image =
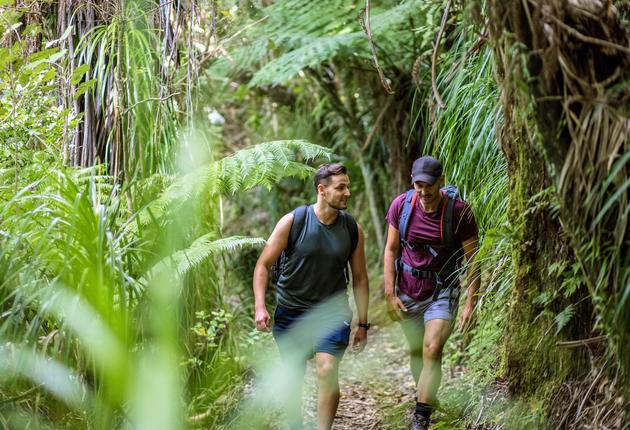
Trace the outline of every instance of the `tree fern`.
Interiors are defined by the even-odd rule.
[[[237,236],[213,240],[216,235],[213,233],[209,233],[195,240],[187,249],[179,251],[165,258],[152,267],[147,274],[139,282],[145,284],[155,277],[167,273],[175,272],[179,278],[197,267],[209,258],[219,253],[233,251],[243,248],[254,247],[258,247],[264,245],[264,239],[258,238],[241,237]]]
[[[335,57],[363,62],[372,60],[366,37],[359,24],[357,17],[361,11],[361,6],[354,2],[339,0],[330,0],[318,3],[318,7],[313,7],[312,3],[301,0],[292,0],[287,2],[274,3],[259,12],[269,18],[254,27],[243,38],[249,42],[239,41],[241,47],[232,52],[229,59],[221,59],[208,71],[212,74],[226,75],[231,68],[236,73],[247,70],[256,72],[249,84],[254,86],[285,83],[303,69],[314,68]],[[378,7],[372,6],[371,17],[372,30],[379,45],[385,55],[397,51],[395,58],[402,59],[410,51],[401,51],[400,46],[408,44],[412,50],[413,32],[408,28],[410,19],[422,21],[433,14],[426,11],[435,6],[416,0],[408,0],[398,4],[383,4]],[[401,61],[400,67],[411,67]]]
[[[331,157],[331,153],[329,149],[300,140],[264,142],[249,149],[242,150],[218,162],[219,174],[218,191],[225,194],[233,194],[238,191],[244,191],[260,185],[270,188],[279,180],[285,177],[295,177],[301,179],[305,179],[313,173],[314,169],[306,165],[302,161],[312,160]]]
[[[127,227],[132,231],[137,231],[140,225],[145,225],[157,219],[164,217],[169,207],[179,204],[183,201],[202,196],[209,196],[221,194],[233,194],[239,191],[244,191],[260,185],[269,188],[279,180],[286,177],[294,177],[303,179],[312,174],[313,168],[306,165],[301,162],[321,158],[330,158],[331,154],[329,149],[300,140],[277,141],[258,144],[252,148],[241,150],[230,156],[216,162],[198,168],[194,171],[178,179],[161,195],[155,200],[146,206],[138,215],[137,219]]]

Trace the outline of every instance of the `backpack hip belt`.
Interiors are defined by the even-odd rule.
[[[436,287],[432,297],[435,302],[438,298],[440,293],[444,288],[445,280],[440,275],[440,273],[434,271],[424,270],[414,268],[403,261],[401,257],[396,260],[396,269],[398,274],[403,270],[411,274],[417,279],[430,279],[436,282]],[[448,281],[446,288],[451,289],[455,288],[458,279],[454,275],[456,271],[455,268],[449,268],[445,277]],[[398,276],[398,280],[400,280],[400,276]]]

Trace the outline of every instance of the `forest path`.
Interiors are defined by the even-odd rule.
[[[404,430],[409,429],[413,408],[415,404],[415,386],[409,367],[409,359],[406,342],[400,326],[394,323],[383,325],[373,325],[368,334],[368,344],[361,354],[346,353],[340,367],[340,381],[341,399],[333,425],[333,430]],[[469,416],[473,412],[470,401],[473,397],[466,389],[465,376],[466,368],[460,365],[443,365],[443,380],[438,396],[443,405],[434,414],[431,430],[485,430],[498,428],[494,426],[487,427],[480,423],[481,415]],[[304,383],[303,409],[305,429],[315,429],[317,404],[314,360],[308,360]],[[269,430],[288,430],[281,411],[267,402],[272,397],[273,387],[256,406],[267,419],[260,427]],[[252,395],[256,390],[252,379],[247,385],[245,398]],[[446,349],[460,348],[460,342],[452,337],[447,344]],[[278,362],[277,354],[267,356],[268,363]],[[492,403],[497,393],[490,392],[488,402]],[[246,415],[245,426],[236,428],[250,428]],[[269,407],[275,408],[275,412],[270,413]]]
[[[340,367],[340,379],[341,399],[333,426],[333,430],[360,429],[389,429],[408,428],[393,423],[408,422],[409,412],[414,396],[414,385],[408,365],[408,357],[404,338],[397,324],[391,324],[387,326],[373,326],[368,335],[368,345],[361,354],[346,353]],[[305,388],[305,423],[311,425],[315,422],[316,404],[314,367],[311,359],[308,365]]]

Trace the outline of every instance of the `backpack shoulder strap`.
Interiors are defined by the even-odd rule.
[[[285,250],[290,252],[304,227],[306,215],[308,207],[307,205],[303,205],[298,207],[292,211],[294,216],[289,235],[287,243]]]
[[[454,232],[454,210],[455,202],[456,198],[445,195],[446,201],[443,207],[442,215],[440,223],[441,225],[441,236],[442,242],[449,250],[454,251],[458,250],[459,246],[455,243]]]
[[[345,224],[350,236],[351,242],[351,251],[351,256],[357,246],[358,242],[358,226],[355,219],[349,213],[342,212],[344,216]]]
[[[406,192],[405,200],[399,224],[399,238],[402,243],[406,242],[409,221],[414,207],[417,199],[417,194],[415,190],[411,189]]]

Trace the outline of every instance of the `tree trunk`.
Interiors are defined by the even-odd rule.
[[[562,314],[571,318],[560,333],[561,338],[573,340],[587,338],[603,332],[617,358],[615,366],[609,366],[611,376],[618,367],[627,377],[630,366],[627,358],[630,354],[627,328],[630,321],[627,309],[620,306],[627,283],[628,229],[626,207],[630,198],[626,183],[629,165],[623,154],[628,151],[628,102],[630,95],[626,82],[630,76],[630,51],[625,30],[611,1],[515,0],[493,0],[488,4],[489,32],[497,62],[505,120],[500,136],[501,146],[507,157],[510,180],[510,222],[518,229],[513,253],[517,269],[507,331],[505,363],[511,390],[519,395],[537,393],[542,399],[556,390],[568,379],[585,377],[589,369],[586,348],[562,349],[557,347],[553,317]],[[603,351],[596,350],[594,356],[603,356]]]

